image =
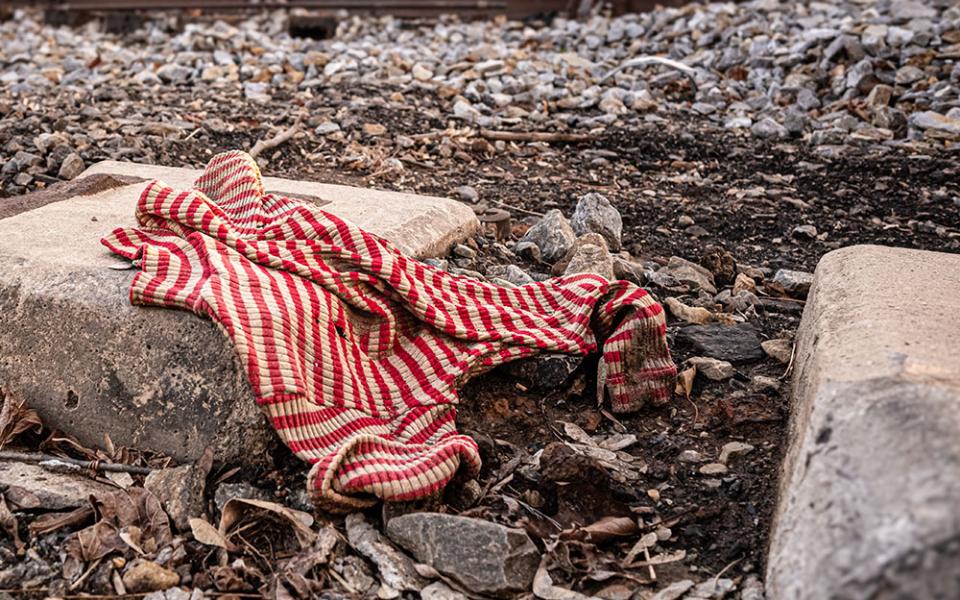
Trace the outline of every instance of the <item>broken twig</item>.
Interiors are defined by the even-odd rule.
[[[151,473],[153,469],[146,467],[139,467],[130,465],[113,463],[105,463],[98,461],[91,461],[68,458],[39,453],[32,453],[10,452],[0,452],[0,460],[16,461],[32,463],[51,463],[63,463],[79,467],[107,472],[119,472],[145,475]]]
[[[552,142],[579,143],[595,141],[600,138],[593,134],[550,132],[495,131],[494,130],[480,129],[480,136],[487,139],[498,141],[527,142],[541,142],[548,143]]]
[[[274,148],[284,143],[289,140],[300,131],[301,121],[299,117],[292,126],[282,131],[272,138],[258,140],[249,153],[252,158],[256,159],[258,155],[266,150]]]

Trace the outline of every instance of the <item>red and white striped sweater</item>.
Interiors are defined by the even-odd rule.
[[[156,180],[146,185],[136,212],[139,228],[118,228],[102,242],[116,254],[141,262],[130,291],[132,303],[182,308],[214,319],[230,337],[244,365],[259,405],[265,410],[281,438],[297,456],[312,464],[308,482],[315,502],[330,509],[347,509],[422,497],[440,490],[461,467],[474,476],[481,466],[475,441],[455,431],[456,389],[471,376],[509,361],[544,351],[580,354],[595,352],[602,339],[605,383],[615,411],[635,410],[646,402],[663,403],[670,397],[676,370],[666,346],[663,309],[642,288],[588,274],[562,277],[510,289],[451,274],[403,255],[387,242],[335,216],[303,202],[264,193],[259,170],[250,155],[236,151],[215,156],[191,190],[177,191]]]

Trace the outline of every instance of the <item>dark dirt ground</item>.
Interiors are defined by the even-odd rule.
[[[812,271],[822,254],[851,244],[868,243],[952,252],[960,251],[960,173],[956,156],[945,152],[931,155],[848,145],[840,157],[825,156],[802,142],[773,144],[703,126],[696,118],[682,117],[612,129],[593,143],[517,147],[517,154],[476,152],[472,143],[448,160],[417,165],[406,161],[403,174],[372,177],[306,163],[294,142],[272,157],[268,170],[285,175],[451,196],[459,185],[473,185],[483,203],[500,203],[538,213],[555,207],[570,215],[580,195],[594,191],[609,197],[624,217],[624,247],[635,256],[662,260],[675,254],[696,262],[708,246],[718,245],[731,252],[740,265]],[[757,364],[740,366],[738,377],[721,384],[699,380],[689,403],[680,397],[672,406],[618,419],[640,442],[629,451],[649,463],[644,486],[666,489],[673,504],[655,510],[664,521],[679,518],[675,529],[679,546],[695,553],[700,574],[714,575],[736,561],[734,572],[762,571],[767,533],[775,502],[778,469],[784,442],[789,371],[769,358]],[[609,432],[613,423],[594,410],[588,394],[561,407],[549,407],[535,394],[519,394],[510,378],[491,375],[466,386],[460,417],[463,429],[481,431],[535,451],[556,438],[548,423],[571,420]],[[743,458],[720,489],[708,489],[694,466],[676,462],[681,450],[696,449],[715,458],[724,442],[745,441],[758,448]],[[444,129],[445,124],[418,111],[386,107],[358,115],[359,122],[391,123],[391,134],[415,135]],[[754,322],[766,339],[792,337],[799,322],[799,309],[788,312],[761,312]],[[778,378],[781,389],[757,391],[749,379],[757,374]],[[654,505],[643,489],[622,490],[625,498],[640,505]],[[814,239],[791,235],[794,227],[812,224],[818,232]],[[695,227],[677,225],[681,214],[693,218]],[[510,403],[506,419],[496,403],[504,398]],[[678,364],[687,357],[674,351]],[[671,575],[696,577],[692,572]]]
[[[401,147],[396,138],[448,130],[427,99],[408,99],[351,110],[353,122],[387,124],[389,135],[374,138],[355,131],[340,140],[308,134],[263,155],[269,175],[446,195],[466,184],[478,190],[481,204],[503,204],[517,221],[555,207],[570,215],[580,195],[593,191],[605,194],[624,215],[624,246],[634,257],[663,261],[675,255],[697,262],[708,246],[720,245],[742,266],[812,270],[820,256],[834,248],[860,243],[874,243],[953,252],[960,251],[960,183],[957,156],[941,152],[930,154],[852,146],[820,152],[799,141],[774,145],[710,128],[685,115],[645,123],[643,116],[580,144],[507,144],[499,148],[480,137],[456,133]],[[503,369],[474,380],[463,389],[459,426],[480,440],[485,466],[479,486],[498,490],[469,507],[452,498],[445,509],[526,527],[538,541],[555,533],[550,521],[584,526],[608,516],[641,516],[649,531],[668,527],[659,547],[663,552],[685,551],[686,559],[656,566],[658,586],[681,578],[735,577],[762,573],[788,414],[789,369],[769,357],[756,363],[738,365],[738,375],[720,384],[698,378],[689,399],[679,394],[670,405],[616,418],[596,405],[589,368],[583,367],[564,389],[543,392],[527,389]],[[615,567],[637,540],[634,535],[593,544],[568,543],[558,555],[554,580],[591,593],[615,582],[635,586],[648,580],[647,570]],[[634,433],[638,440],[625,450],[644,466],[638,478],[621,482],[595,465],[566,460],[554,442],[567,441],[562,422],[574,422],[590,435]],[[157,162],[200,167],[213,152],[250,146],[266,133],[266,124],[254,120],[244,125],[233,108],[216,116],[240,124],[238,132],[203,132],[186,141],[156,142]],[[695,450],[714,462],[722,446],[731,441],[747,442],[756,448],[732,463],[727,474],[708,478],[698,472],[699,464],[677,461],[681,451]],[[763,308],[749,318],[765,339],[792,338],[800,319],[801,302],[789,308]],[[259,475],[235,474],[229,480],[254,480],[282,499],[300,484],[301,466],[288,456],[280,456],[277,471]],[[561,474],[545,476],[542,469],[567,462],[578,466],[583,481],[571,485]],[[510,463],[512,457],[543,451],[540,474]],[[335,94],[306,110],[317,117],[337,111]],[[802,224],[816,227],[814,236],[793,234]],[[388,158],[400,159],[403,170],[382,168]],[[601,571],[626,573],[634,579],[596,575]],[[93,149],[84,157],[90,161],[107,157]],[[41,543],[54,558],[54,537]],[[195,568],[210,562],[197,553]],[[671,339],[680,326],[671,319]],[[688,357],[675,350],[678,365]],[[756,376],[773,378],[760,386]],[[273,123],[289,126],[292,118]]]

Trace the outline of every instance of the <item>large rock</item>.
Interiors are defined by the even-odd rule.
[[[134,208],[144,183],[136,179],[157,177],[176,187],[188,187],[198,171],[118,163],[99,163],[79,179],[43,192],[0,203],[0,387],[25,399],[49,425],[75,436],[84,444],[101,445],[107,433],[117,446],[132,446],[165,453],[182,462],[196,460],[210,444],[218,460],[260,465],[270,460],[276,437],[255,403],[247,378],[231,343],[213,322],[179,310],[131,306],[127,292],[135,271],[107,251],[98,240],[115,227],[134,224]],[[388,239],[407,252],[421,257],[444,251],[453,243],[473,233],[478,225],[472,211],[464,205],[445,199],[267,178],[265,189],[305,198]]]
[[[548,263],[552,263],[563,258],[574,244],[576,237],[571,226],[560,210],[552,209],[545,214],[542,219],[530,228],[519,242],[531,242],[540,249],[542,259]]]
[[[419,592],[427,585],[427,581],[419,575],[411,558],[399,550],[368,522],[361,513],[354,513],[347,516],[345,523],[349,543],[356,551],[362,554],[376,566],[379,572],[382,585],[389,589],[390,593],[386,597],[397,597],[401,591]]]
[[[794,371],[793,409],[778,508],[772,535],[767,573],[767,587],[770,599],[821,598],[960,598],[960,431],[960,255],[858,245],[826,254],[818,266],[799,332]]]
[[[733,325],[728,325],[721,323],[709,323],[704,325],[694,325],[681,328],[677,335],[676,341],[679,346],[687,346],[700,355],[733,363],[740,363],[758,360],[764,356],[760,341],[754,327],[748,323],[740,323]]]
[[[395,542],[413,554],[418,561],[428,564],[439,572],[455,580],[471,592],[497,596],[503,596],[529,590],[540,561],[539,551],[524,531],[481,520],[437,513],[412,513],[391,519],[387,524],[387,534]]]
[[[112,492],[115,488],[105,483],[101,483],[82,474],[60,473],[45,469],[39,465],[14,461],[0,460],[0,489],[13,509],[37,509],[53,511],[75,508],[88,505],[90,496],[101,496]]]
[[[711,294],[716,294],[717,292],[713,274],[701,265],[689,261],[673,255],[669,260],[667,264],[655,272],[652,277],[652,282],[662,287],[670,289],[683,288],[691,292],[702,290]]]
[[[204,498],[205,484],[210,465],[201,463],[184,465],[172,468],[159,469],[152,472],[145,478],[144,487],[156,496],[178,530],[185,531],[189,530],[189,522],[191,518],[204,516],[205,508]]]
[[[909,124],[917,128],[924,130],[929,135],[940,135],[945,137],[956,138],[960,137],[960,119],[953,118],[931,111],[924,111],[911,114],[909,120]]]
[[[525,384],[528,388],[536,390],[551,390],[556,389],[565,384],[582,363],[584,359],[582,355],[576,355],[553,353],[540,353],[535,356],[511,362],[505,368],[507,373]]]
[[[782,287],[784,291],[793,296],[804,298],[806,296],[813,281],[813,274],[807,272],[783,269],[779,269],[775,274],[772,281]]]
[[[574,245],[564,258],[554,266],[554,273],[558,272],[558,267],[562,265],[562,275],[591,274],[599,275],[609,280],[614,280],[613,262],[604,237],[597,233],[589,233],[578,238]]]
[[[605,239],[610,250],[617,253],[621,248],[622,222],[621,215],[605,196],[597,193],[588,193],[579,200],[570,221],[572,229],[576,235],[581,236],[591,233],[598,233]]]

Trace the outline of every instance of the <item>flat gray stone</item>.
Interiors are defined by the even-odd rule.
[[[55,190],[2,202],[15,208],[0,215],[0,388],[23,397],[47,424],[77,437],[82,444],[101,445],[108,434],[115,445],[160,451],[184,462],[198,459],[207,445],[213,446],[216,460],[252,465],[268,462],[277,437],[255,404],[247,379],[231,343],[213,322],[184,311],[130,305],[127,293],[134,270],[114,270],[127,264],[102,247],[99,240],[117,226],[134,225],[134,208],[144,184],[130,178],[159,178],[174,186],[187,188],[200,171],[109,162],[94,165],[78,179]],[[266,177],[265,189],[304,198],[381,236],[413,255],[423,257],[439,254],[476,231],[478,224],[471,209],[451,200]]]
[[[710,323],[703,325],[692,325],[681,328],[676,337],[676,344],[680,347],[690,347],[699,355],[736,364],[758,360],[764,356],[760,341],[754,327],[748,323],[740,323],[733,325],[728,325],[720,323]]]
[[[94,480],[81,474],[59,473],[47,470],[38,465],[14,461],[0,460],[0,489],[14,510],[20,509],[24,510],[37,509],[49,511],[72,509],[89,504],[89,496],[94,495],[102,495],[116,491],[114,487]]]
[[[562,259],[574,244],[576,237],[569,222],[559,209],[551,209],[545,213],[542,219],[535,224],[528,230],[519,243],[530,242],[538,247],[544,260],[549,264]]]
[[[767,589],[770,599],[819,598],[959,598],[960,588],[960,422],[960,255],[869,246],[856,246],[828,253],[818,265],[798,335],[793,388],[793,415],[767,569]]]
[[[554,266],[555,273],[559,266],[563,266],[563,275],[571,275],[586,273],[597,274],[609,280],[614,280],[613,262],[604,237],[597,233],[589,233],[579,237],[562,262]]]
[[[495,596],[511,596],[516,592],[529,591],[540,560],[539,551],[524,531],[482,520],[437,513],[412,513],[389,519],[386,529],[389,538],[408,551],[419,561],[429,565],[442,574],[452,578],[471,592]]]
[[[925,130],[930,133],[939,134],[950,137],[960,137],[960,120],[943,115],[933,111],[924,111],[911,114],[908,122],[913,126]]]
[[[353,513],[347,516],[345,523],[348,541],[352,547],[376,565],[382,584],[395,592],[406,591],[419,592],[429,583],[419,575],[411,558],[399,550],[365,519],[362,513]]]
[[[188,531],[190,518],[204,517],[205,507],[204,497],[205,483],[209,468],[198,464],[187,464],[176,467],[155,470],[145,477],[144,488],[154,494],[160,502],[175,527],[181,531]]]
[[[594,232],[603,236],[610,250],[617,252],[621,250],[622,220],[621,215],[605,196],[597,193],[589,193],[581,197],[570,220],[571,226],[576,235],[581,236]]]

